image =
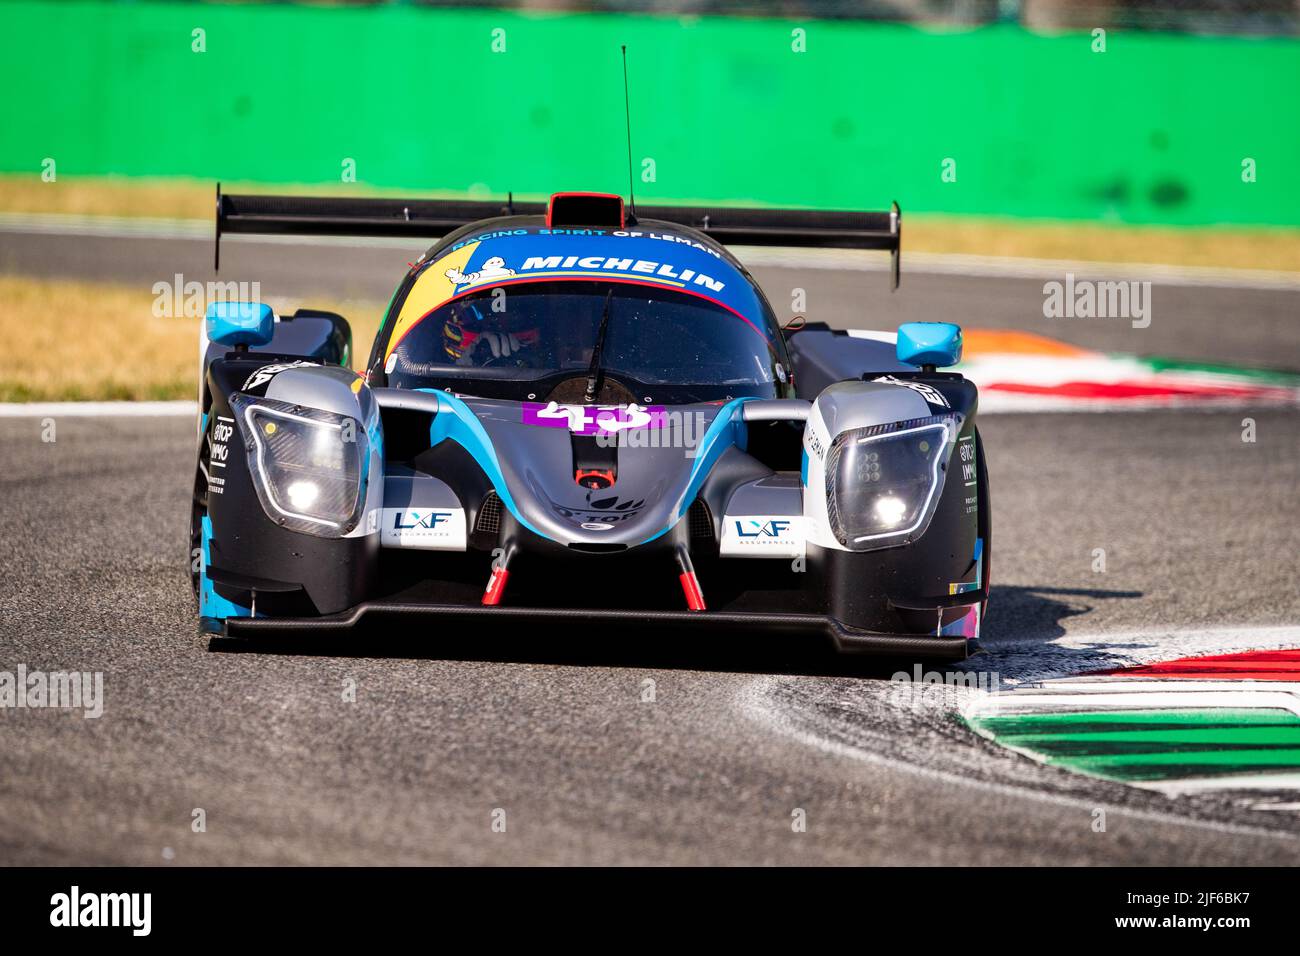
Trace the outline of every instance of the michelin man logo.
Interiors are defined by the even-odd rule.
[[[504,260],[500,257],[490,257],[477,272],[466,274],[453,267],[443,274],[456,285],[469,284],[474,284],[499,280],[515,276],[514,270],[505,267]]]

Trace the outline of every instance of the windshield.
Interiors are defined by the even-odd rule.
[[[675,404],[723,400],[740,396],[784,397],[788,375],[778,346],[780,332],[773,321],[753,322],[698,295],[621,282],[561,281],[528,283],[476,291],[441,305],[412,327],[397,344],[388,363],[389,384],[404,388],[433,387],[488,397],[546,400],[552,391],[575,377],[587,381],[604,311],[608,307],[608,321],[599,361],[601,380],[634,400]]]

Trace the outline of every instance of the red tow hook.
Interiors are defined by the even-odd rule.
[[[513,553],[513,549],[505,548],[498,557],[494,557],[492,569],[481,603],[485,606],[496,606],[500,604],[509,575],[508,564]]]
[[[679,570],[679,579],[689,611],[706,611],[706,606],[702,591],[687,549],[682,547],[676,550],[676,557]]]
[[[499,604],[509,576],[509,571],[503,567],[494,567],[482,598],[482,604],[486,606],[495,606]]]

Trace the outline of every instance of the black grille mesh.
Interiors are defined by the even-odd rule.
[[[500,500],[495,491],[491,491],[486,496],[479,511],[475,526],[475,531],[493,534],[498,532],[500,528],[501,511],[502,505]]]
[[[713,523],[710,511],[706,503],[701,499],[697,498],[692,504],[688,512],[689,530],[691,538],[705,538],[712,539],[714,535]]]

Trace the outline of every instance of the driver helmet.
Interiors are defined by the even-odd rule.
[[[458,361],[467,355],[472,353],[480,333],[470,326],[482,323],[482,315],[477,306],[471,302],[462,304],[453,304],[442,330],[443,345],[448,356],[454,361]]]

